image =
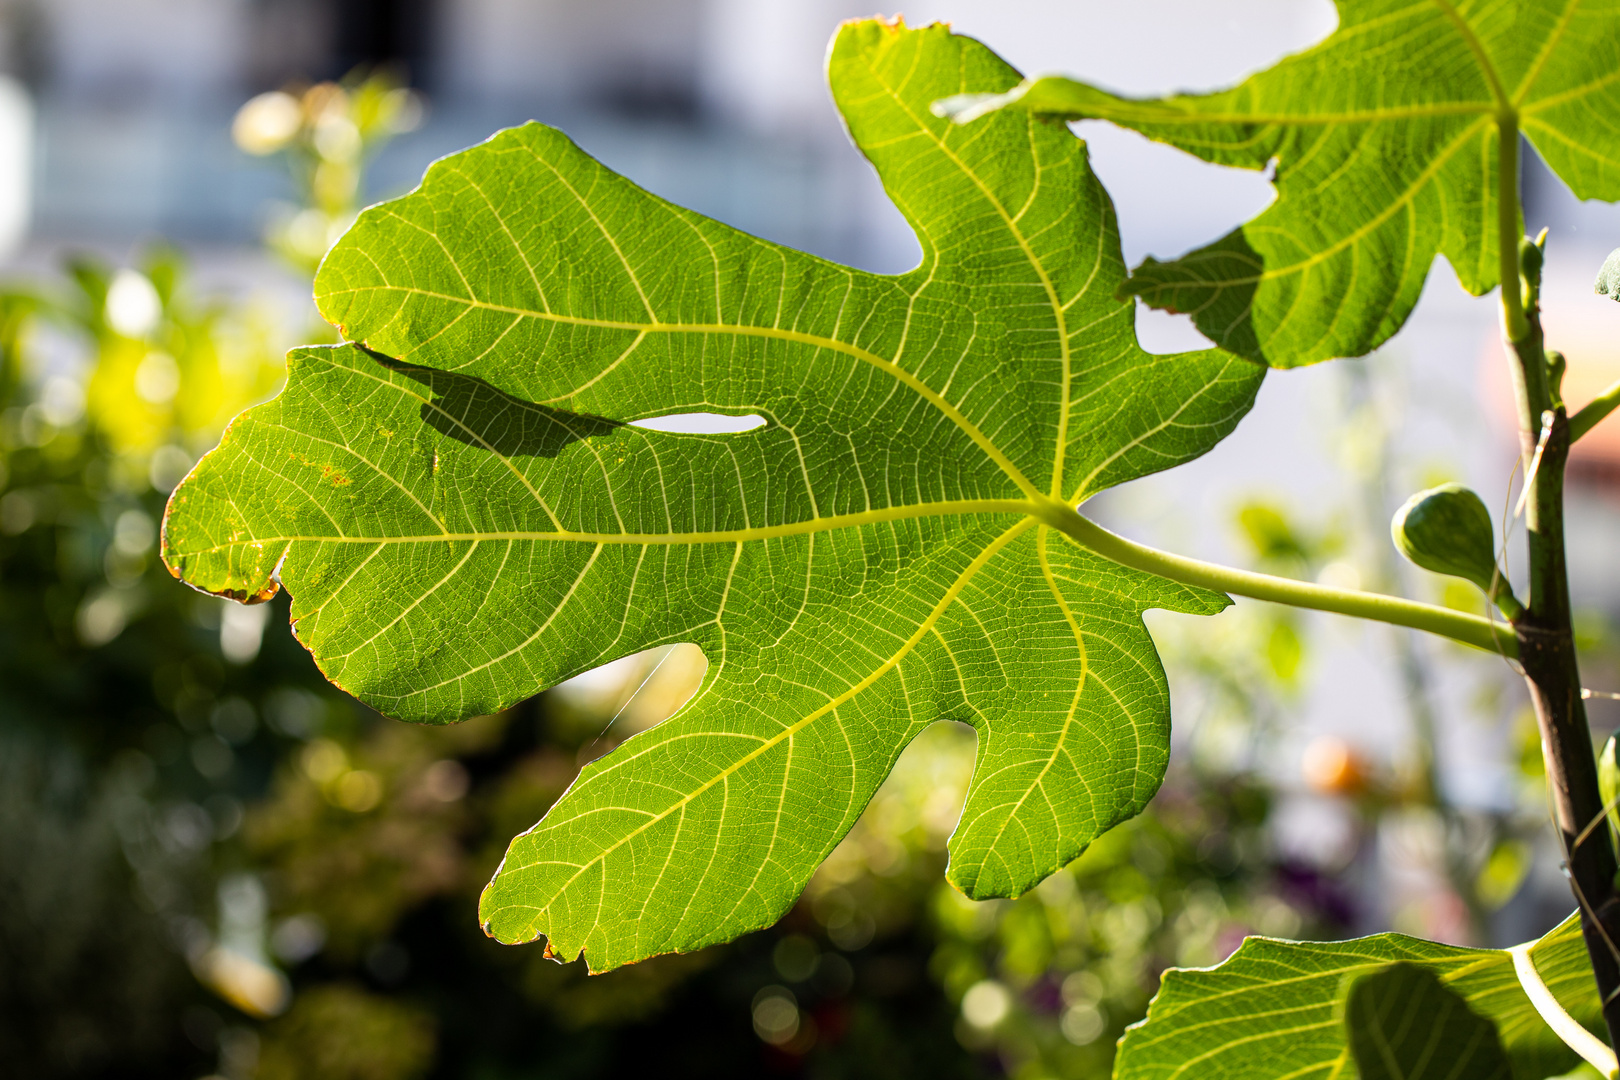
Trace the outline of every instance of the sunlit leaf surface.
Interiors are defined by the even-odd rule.
[[[1251,938],[1221,966],[1199,970],[1167,970],[1145,1021],[1126,1032],[1116,1066],[1115,1080],[1166,1080],[1197,1077],[1201,1080],[1326,1080],[1352,1075],[1351,1060],[1362,1066],[1362,1077],[1492,1077],[1499,1063],[1467,1017],[1447,1015],[1459,996],[1472,1013],[1489,1021],[1516,1080],[1539,1080],[1571,1070],[1580,1061],[1540,1017],[1520,983],[1508,951],[1454,947],[1397,934],[1383,934],[1345,942],[1307,943]],[[1596,1031],[1603,1026],[1596,989],[1578,921],[1573,915],[1534,946],[1530,953],[1541,980],[1575,1019]],[[1452,1065],[1470,1054],[1475,1071],[1399,1071],[1424,1063],[1432,1035]],[[1447,994],[1437,995],[1405,978],[1369,983],[1389,973],[1391,965],[1414,966],[1436,977]],[[1403,996],[1422,1026],[1408,1030],[1388,1007]],[[1370,1071],[1364,1065],[1375,1056],[1381,1062]]]
[[[1397,331],[1415,304],[1436,253],[1445,255],[1470,293],[1480,294],[1498,284],[1497,181],[1501,131],[1518,127],[1549,166],[1582,199],[1620,200],[1620,6],[1609,0],[1338,0],[1340,27],[1326,41],[1223,92],[1135,101],[1066,78],[1039,78],[1000,98],[965,98],[943,104],[962,120],[1011,103],[1038,116],[1106,119],[1216,163],[1262,170],[1275,160],[1276,203],[1225,238],[1169,262],[1147,259],[1123,289],[1153,306],[1188,313],[1210,339],[1239,353],[1283,367],[1366,353]]]
[[[951,93],[1006,90],[1019,76],[980,44],[947,32],[868,21],[845,26],[829,60],[834,95],[852,134],[919,235],[923,262],[902,276],[872,275],[772,245],[662,201],[602,167],[556,130],[529,124],[435,164],[416,193],[368,210],[327,259],[316,283],[319,307],[356,344],[294,353],[284,394],[244,416],[174,497],[165,527],[165,559],[190,584],[245,598],[288,587],[298,634],[332,680],[390,716],[439,723],[500,709],[573,675],[646,647],[692,641],[710,660],[702,688],[678,714],[590,765],[540,824],[514,841],[481,906],[489,933],[604,968],[730,938],[778,919],[862,810],[904,746],[929,723],[953,718],[978,730],[977,769],[952,847],[951,879],[973,896],[1019,894],[1074,857],[1102,830],[1139,811],[1161,782],[1169,744],[1165,680],[1139,615],[1150,606],[1212,614],[1227,600],[1110,564],[1038,522],[1036,511],[1199,456],[1231,430],[1252,402],[1263,368],[1219,351],[1153,357],[1137,347],[1112,208],[1070,132],[1012,112],[967,129],[932,116],[929,103]],[[755,429],[714,436],[650,430],[630,422],[692,411],[765,418]]]

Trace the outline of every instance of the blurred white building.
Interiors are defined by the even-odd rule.
[[[279,179],[271,166],[253,167],[231,148],[223,123],[246,95],[296,79],[338,76],[356,64],[393,64],[407,71],[434,101],[433,123],[378,163],[379,193],[411,184],[427,160],[530,117],[551,120],[654,189],[751,228],[834,255],[891,269],[914,249],[874,190],[830,106],[822,72],[827,40],[841,19],[874,13],[850,0],[0,0],[0,63],[34,91],[41,115],[33,218],[39,235],[90,239],[158,232],[192,240],[251,240],[262,204]],[[1025,70],[1074,70],[1129,91],[1214,87],[1324,36],[1335,21],[1329,0],[1238,0],[1218,7],[1193,0],[1148,0],[1135,4],[929,0],[904,12],[914,25],[941,18],[981,37]],[[1243,176],[1213,209],[1183,198],[1167,198],[1182,174],[1144,171],[1132,193],[1157,209],[1128,246],[1182,247],[1265,201],[1265,184]]]

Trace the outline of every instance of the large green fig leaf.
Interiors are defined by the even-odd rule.
[[[1516,155],[1517,130],[1527,135],[1544,160],[1582,199],[1620,200],[1620,5],[1605,0],[1337,0],[1341,26],[1327,40],[1223,92],[1134,101],[1063,77],[1024,82],[1006,95],[963,97],[940,105],[963,121],[1008,104],[1044,117],[1105,119],[1220,164],[1263,170],[1275,160],[1276,202],[1226,237],[1170,262],[1146,259],[1122,290],[1153,306],[1188,313],[1208,338],[1244,355],[1283,367],[1366,353],[1396,332],[1414,307],[1436,253],[1445,255],[1470,293],[1481,294],[1498,284],[1498,172],[1504,138]]]
[[[388,715],[435,724],[500,709],[577,673],[656,644],[695,641],[710,659],[703,686],[683,711],[588,766],[541,823],[515,840],[481,903],[486,930],[504,942],[537,940],[598,970],[730,938],[778,919],[857,817],[908,741],[933,721],[957,719],[978,729],[977,772],[952,846],[951,879],[973,896],[1016,895],[1074,857],[1101,831],[1138,812],[1160,784],[1168,750],[1168,692],[1140,613],[1151,606],[1213,614],[1228,600],[1111,564],[1041,523],[1105,487],[1194,458],[1227,434],[1250,406],[1264,368],[1219,351],[1155,357],[1137,347],[1131,306],[1113,297],[1124,276],[1112,207],[1070,132],[1012,113],[967,130],[932,116],[928,104],[947,93],[1006,90],[1019,76],[983,46],[948,32],[868,21],[844,26],[830,56],[831,86],[851,133],[918,234],[922,265],[898,277],[869,274],[778,247],[659,200],[601,166],[557,131],[529,124],[433,165],[417,192],[367,210],[326,259],[315,286],[321,311],[355,344],[294,352],[282,396],[244,415],[171,498],[164,558],[190,584],[247,599],[288,587],[297,634],[332,680]],[[725,435],[671,434],[632,422],[694,411],[763,417],[763,427]]]
[[[1528,965],[1508,950],[1461,948],[1390,933],[1345,942],[1305,943],[1250,937],[1227,961],[1210,969],[1169,969],[1144,1021],[1127,1031],[1116,1063],[1115,1080],[1165,1080],[1194,1076],[1202,1080],[1326,1080],[1358,1074],[1346,1066],[1354,1061],[1362,1077],[1469,1078],[1494,1076],[1504,1052],[1514,1080],[1539,1080],[1568,1071],[1580,1060],[1538,1012],[1521,977],[1550,994],[1568,1024],[1603,1030],[1599,1001],[1578,918],[1573,916],[1528,949]],[[1439,987],[1411,977],[1411,967],[1438,978]],[[1483,1037],[1474,1016],[1490,1022],[1495,1040]],[[1414,1030],[1404,1023],[1407,1010],[1418,1022]],[[1471,1063],[1470,1071],[1450,1071],[1463,1060]],[[1438,1054],[1445,1067],[1429,1070]]]

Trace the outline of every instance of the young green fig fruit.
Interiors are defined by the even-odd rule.
[[[1432,572],[1469,579],[1491,597],[1510,619],[1523,609],[1513,595],[1505,575],[1498,570],[1495,554],[1493,526],[1489,512],[1477,494],[1460,484],[1449,483],[1415,494],[1395,513],[1390,527],[1395,546],[1413,563]]]

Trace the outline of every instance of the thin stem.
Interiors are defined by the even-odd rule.
[[[1430,632],[1485,650],[1515,658],[1519,646],[1511,629],[1505,625],[1443,607],[1375,593],[1342,589],[1242,570],[1176,555],[1138,544],[1106,529],[1056,500],[1041,505],[1039,515],[1043,523],[1061,531],[1086,548],[1114,562],[1186,584],[1301,608],[1328,611]]]
[[[1580,439],[1605,418],[1620,404],[1620,381],[1617,381],[1585,406],[1569,419],[1569,438],[1572,443]]]
[[[1574,641],[1564,545],[1563,483],[1572,430],[1562,404],[1553,398],[1539,312],[1541,251],[1523,240],[1518,218],[1518,133],[1503,122],[1499,173],[1501,212],[1498,242],[1503,254],[1503,324],[1519,417],[1521,455],[1527,467],[1524,508],[1530,587],[1525,609],[1512,623],[1520,643],[1519,659],[1537,718],[1555,818],[1611,1043],[1620,1042],[1620,954],[1614,943],[1620,936],[1620,902],[1615,883],[1616,860],[1613,844],[1583,834],[1585,824],[1605,813],[1583,700]],[[1507,257],[1511,250],[1520,260],[1509,275]]]

